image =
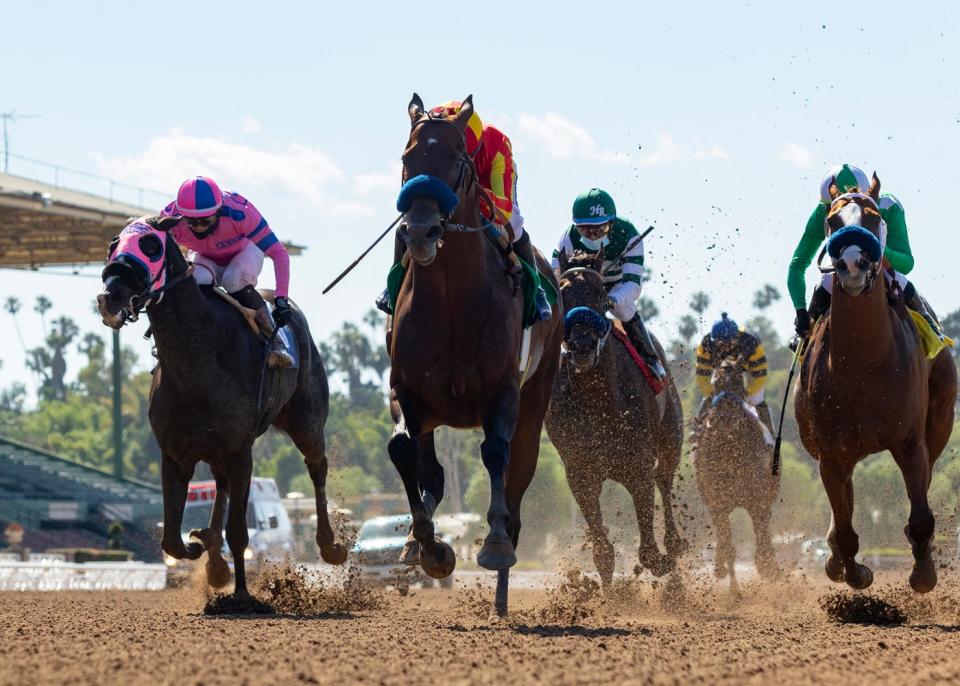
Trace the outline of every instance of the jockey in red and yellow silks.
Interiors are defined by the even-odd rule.
[[[488,124],[484,124],[475,110],[468,122],[465,133],[467,153],[472,157],[478,174],[478,182],[490,195],[495,207],[496,217],[489,216],[489,208],[485,206],[480,207],[488,218],[500,224],[510,223],[514,231],[514,243],[518,242],[523,234],[523,219],[516,201],[516,185],[517,177],[511,142],[505,134],[495,127]],[[431,116],[451,118],[459,112],[462,104],[458,101],[449,101],[433,108],[430,112]]]

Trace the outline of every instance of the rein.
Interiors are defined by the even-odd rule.
[[[128,305],[122,308],[124,315],[124,321],[137,322],[140,314],[148,308],[159,303],[167,291],[194,275],[195,266],[191,263],[185,271],[169,280],[159,288],[151,290],[154,283],[159,279],[160,275],[148,284],[145,289],[131,297]],[[164,271],[167,268],[165,264]]]

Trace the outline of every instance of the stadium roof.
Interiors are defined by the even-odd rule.
[[[0,172],[0,268],[25,268],[32,269],[52,265],[79,265],[103,262],[108,244],[130,218],[157,211],[119,202],[96,195],[62,188],[54,185]],[[285,244],[291,255],[300,255],[304,247],[291,244]]]

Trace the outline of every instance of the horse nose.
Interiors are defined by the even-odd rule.
[[[443,230],[439,222],[420,223],[412,222],[404,222],[400,228],[401,236],[412,241],[421,242],[433,242],[439,240],[442,234]]]

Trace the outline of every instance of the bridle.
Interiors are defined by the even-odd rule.
[[[563,343],[565,348],[563,353],[565,357],[569,352],[566,341],[568,330],[575,324],[568,324],[567,317],[575,310],[580,308],[588,310],[596,316],[597,320],[602,320],[605,324],[603,333],[598,335],[594,351],[595,361],[599,359],[602,352],[608,340],[612,329],[612,325],[606,317],[595,309],[591,307],[583,306],[579,306],[579,308],[572,308],[564,317],[564,332]],[[592,274],[598,278],[602,287],[603,281],[603,274],[599,271],[591,267],[579,266],[567,269],[560,274],[558,278],[559,283],[571,276],[579,273],[588,274]]]
[[[177,276],[170,278],[168,274],[169,265],[166,255],[166,251],[170,246],[170,241],[166,239],[164,247],[164,255],[162,268],[154,279],[149,279],[145,287],[131,296],[126,304],[120,306],[121,326],[128,321],[133,322],[138,321],[140,314],[149,308],[161,302],[166,292],[187,279],[192,277],[195,269],[193,263],[189,264],[186,270]],[[165,279],[163,285],[153,288],[162,278]],[[118,262],[115,258],[106,267]]]
[[[848,201],[859,205],[858,200],[864,202],[869,208],[880,214],[879,203],[872,196],[859,192],[849,192],[840,195],[832,200],[827,215],[829,219],[837,204],[842,201]],[[882,269],[883,259],[881,250],[881,259],[871,264],[865,279],[864,292],[869,291],[872,287]],[[827,251],[826,244],[817,259],[817,266],[821,273],[826,274],[837,273],[835,266],[826,267],[821,266],[822,260]],[[881,249],[885,242],[884,235],[886,231],[886,227],[881,217],[880,231],[881,235],[877,240],[881,243]],[[828,237],[834,233],[829,231]]]

